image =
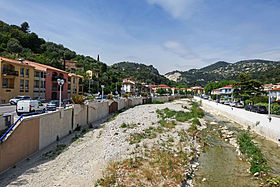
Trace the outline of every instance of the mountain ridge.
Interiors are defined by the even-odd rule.
[[[232,63],[227,62],[223,61],[220,61],[199,69],[193,69],[186,71],[178,71],[178,70],[166,73],[164,77],[171,78],[177,82],[185,83],[189,85],[198,85],[205,86],[208,82],[226,80],[236,80],[239,73],[241,72],[251,74],[253,78],[257,79],[261,79],[262,74],[262,78],[271,71],[275,69],[280,67],[280,61],[275,61],[259,59],[250,59],[248,60],[243,60]],[[177,78],[176,75],[180,75]]]

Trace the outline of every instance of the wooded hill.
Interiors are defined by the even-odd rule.
[[[167,73],[166,76],[175,75],[173,74],[178,73],[182,74],[178,78],[178,82],[185,83],[189,85],[200,85],[204,86],[209,82],[227,80],[237,80],[237,76],[242,72],[247,74],[251,74],[253,79],[261,80],[264,83],[271,83],[269,82],[275,83],[280,82],[280,62],[278,61],[260,60],[256,59],[254,60],[247,60],[239,61],[235,63],[230,63],[222,61],[217,62],[213,64],[200,69],[193,69],[186,71],[175,71]]]
[[[60,62],[61,59],[66,60],[73,60],[77,61],[77,66],[81,67],[85,70],[77,70],[75,73],[85,76],[86,70],[91,70],[97,73],[99,77],[94,77],[93,85],[91,87],[93,92],[101,91],[99,88],[101,84],[105,85],[104,93],[108,93],[111,91],[115,91],[117,83],[117,89],[120,90],[122,79],[128,77],[132,76],[139,81],[154,84],[173,84],[175,83],[170,81],[163,76],[159,74],[157,70],[151,66],[147,66],[143,64],[139,64],[126,62],[116,64],[112,66],[107,66],[104,62],[98,61],[91,57],[78,54],[76,52],[65,47],[61,44],[57,44],[52,42],[47,42],[42,38],[41,38],[35,33],[31,31],[28,23],[24,21],[20,26],[7,24],[0,20],[0,55],[8,58],[15,59],[21,58],[32,61],[52,66],[60,69],[64,69],[64,67]],[[88,87],[88,84],[85,84],[85,91]],[[151,71],[146,71],[147,69],[151,69]],[[88,82],[86,78],[85,82]]]

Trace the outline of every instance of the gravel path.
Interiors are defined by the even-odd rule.
[[[185,101],[175,101],[171,103],[146,105],[137,106],[119,114],[113,121],[112,121],[101,124],[102,128],[91,130],[73,143],[72,139],[75,134],[70,135],[59,142],[59,144],[64,144],[68,146],[62,153],[57,156],[51,158],[47,158],[43,156],[45,153],[56,148],[56,143],[50,146],[18,164],[15,168],[11,168],[0,176],[0,186],[16,186],[18,185],[29,186],[92,186],[98,178],[102,177],[102,173],[109,162],[120,158],[124,158],[128,154],[134,149],[135,145],[131,145],[126,140],[131,133],[139,132],[148,127],[154,123],[158,122],[156,110],[159,109],[163,109],[167,107],[173,110],[183,110],[182,105]],[[122,123],[131,124],[137,124],[137,128],[132,128],[125,131],[121,127]]]

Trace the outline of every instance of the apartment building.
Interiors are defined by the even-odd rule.
[[[71,98],[72,95],[77,94],[83,94],[83,85],[84,77],[79,75],[77,75],[73,73],[69,73],[68,76],[68,98]]]
[[[10,99],[15,97],[19,95],[26,95],[32,97],[33,97],[34,79],[34,67],[30,66],[23,61],[21,60],[12,60],[7,58],[1,57],[0,58],[0,103],[5,103],[9,102]]]

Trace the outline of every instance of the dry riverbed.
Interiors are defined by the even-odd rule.
[[[203,113],[198,103],[186,99],[160,104],[139,105],[116,115],[106,122],[101,121],[93,125],[98,128],[78,129],[64,139],[60,140],[43,150],[37,153],[0,175],[0,186],[15,186],[19,185],[28,186],[137,186],[200,186],[227,185],[231,186],[243,184],[255,186],[261,183],[256,180],[252,180],[253,175],[248,171],[250,166],[247,162],[241,160],[244,156],[240,152],[237,140],[237,133],[228,127],[223,125],[221,120],[216,121]]]
[[[182,182],[191,184],[191,180],[194,169],[198,167],[197,158],[199,154],[200,146],[196,140],[196,136],[191,129],[202,128],[197,124],[204,124],[203,119],[194,118],[190,114],[191,103],[186,100],[181,100],[170,103],[143,105],[134,107],[121,113],[111,120],[100,124],[98,129],[92,129],[76,131],[67,137],[59,141],[45,149],[31,156],[4,173],[0,175],[0,186],[12,186],[16,185],[31,186],[91,186],[97,184],[104,186],[108,184],[117,184],[153,186],[163,185],[174,186],[181,186]],[[165,116],[166,111],[169,116]],[[179,115],[177,111],[181,111]]]

